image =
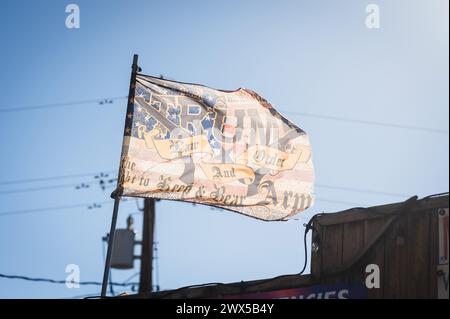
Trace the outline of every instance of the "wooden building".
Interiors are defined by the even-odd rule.
[[[328,214],[317,217],[314,223],[313,241],[317,239],[318,250],[312,253],[311,273],[318,281],[327,283],[338,282],[348,283],[357,282],[365,282],[367,265],[374,264],[378,266],[380,271],[380,288],[368,289],[368,298],[437,298],[437,281],[439,245],[438,214],[440,209],[449,207],[448,195],[418,200],[414,197],[402,203],[373,207],[365,209],[356,208],[334,214]]]
[[[299,298],[438,298],[438,281],[446,282],[447,299],[448,297],[448,213],[449,201],[448,194],[417,199],[413,197],[404,202],[366,208],[354,208],[340,212],[318,215],[309,223],[312,230],[311,259],[311,273],[307,275],[288,275],[262,280],[224,284],[215,284],[184,287],[174,290],[140,294],[127,296],[134,298]],[[439,214],[443,211],[447,213],[446,244],[442,242],[442,232],[439,228]],[[444,260],[444,271],[438,272],[438,265],[443,259],[439,260],[440,248],[439,240],[446,250],[446,269]],[[371,288],[366,285],[368,275],[376,276],[380,288]],[[380,271],[366,272],[374,267]]]

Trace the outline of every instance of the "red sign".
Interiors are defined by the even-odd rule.
[[[367,289],[364,285],[358,284],[352,284],[348,285],[344,284],[338,284],[334,285],[318,285],[306,287],[290,289],[276,290],[264,292],[251,293],[239,295],[226,296],[225,299],[363,299],[367,298]]]

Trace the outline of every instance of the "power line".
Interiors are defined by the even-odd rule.
[[[339,190],[355,192],[362,193],[374,194],[381,195],[397,197],[402,197],[402,198],[410,196],[410,195],[398,193],[387,192],[374,190],[362,189],[347,187],[337,186],[325,184],[315,184],[315,186],[321,188],[325,188]]]
[[[374,121],[342,117],[314,113],[287,111],[280,110],[284,114],[298,116],[302,116],[323,119],[352,123],[394,128],[423,131],[432,133],[445,134],[449,134],[449,131],[443,129],[426,127],[394,123],[390,123],[378,121]],[[96,103],[101,104],[112,104],[114,100],[127,99],[129,96],[121,96],[117,97],[112,97],[95,99],[74,101],[68,102],[50,104],[46,104],[12,108],[6,108],[0,109],[0,113],[4,113],[20,111],[26,111],[46,108],[71,106],[80,105],[84,105]]]
[[[31,213],[58,210],[86,207],[89,209],[100,208],[102,204],[111,204],[108,200],[107,202],[81,204],[62,206],[45,208],[29,209],[27,210],[11,211],[0,213],[0,216]],[[347,191],[380,195],[400,197],[407,197],[408,195],[404,194],[387,192],[372,190],[338,186],[323,184],[316,184],[316,187]],[[3,194],[17,193],[21,192],[36,191],[51,189],[55,189],[67,187],[77,187],[81,185],[89,186],[86,185],[97,183],[97,181],[87,183],[75,184],[55,185],[25,189],[20,189],[0,191],[0,195]],[[360,204],[354,202],[331,199],[319,197],[315,199],[320,202],[326,202],[349,206],[360,206]],[[31,181],[68,177],[65,176],[34,179]],[[86,174],[80,174],[76,176],[81,176]],[[25,182],[25,180],[21,180],[20,182]],[[104,184],[103,187],[107,188]]]
[[[352,206],[362,206],[362,205],[358,203],[345,201],[330,199],[320,197],[316,197],[315,200],[321,202],[327,202],[337,204]]]
[[[89,188],[90,185],[99,183],[99,181],[94,181],[90,182],[87,182],[75,184],[67,184],[57,185],[38,187],[33,188],[17,189],[2,191],[0,191],[0,195],[7,194],[21,193],[26,192],[30,192],[46,190],[54,189],[69,188],[78,188],[76,187],[83,188]]]
[[[430,133],[449,134],[449,131],[444,129],[424,127],[419,126],[399,124],[365,120],[349,118],[343,117],[331,116],[320,114],[300,112],[282,111],[283,114],[294,115],[309,117],[339,121],[351,123],[371,125],[385,127],[390,127],[402,129],[415,130],[430,132]]]
[[[95,176],[108,177],[103,175],[105,174],[109,174],[114,172],[116,171],[110,170],[112,171],[107,171],[92,173],[84,173],[80,174],[64,175],[54,176],[48,177],[44,177],[28,179],[13,180],[7,181],[0,181],[0,185],[5,185],[18,184],[36,182],[48,181],[66,179],[76,178],[87,177]]]
[[[129,97],[127,96],[121,96],[117,97],[101,98],[96,99],[82,100],[67,102],[47,104],[20,107],[10,108],[0,108],[0,113],[7,113],[19,111],[28,111],[47,108],[62,107],[81,105],[91,104],[96,103],[101,105],[106,104],[112,104],[115,100],[126,99]]]
[[[96,184],[100,181],[93,181],[91,182],[87,182],[75,184],[71,184],[57,185],[38,187],[34,188],[16,189],[10,190],[0,191],[0,195],[6,194],[10,194],[28,192],[47,190],[53,189],[68,188],[89,188],[89,185]],[[406,194],[378,191],[374,190],[360,189],[350,187],[346,187],[336,186],[324,184],[315,184],[316,187],[323,188],[346,191],[362,193],[379,195],[397,197],[407,197],[410,196]],[[116,179],[112,179],[107,182],[116,181]],[[102,186],[106,188],[105,189],[110,187]],[[113,184],[112,187],[116,187]]]
[[[4,216],[25,214],[43,212],[59,210],[65,210],[69,209],[82,208],[82,207],[86,208],[90,210],[97,209],[102,207],[102,205],[108,205],[114,203],[114,201],[110,200],[111,201],[94,202],[79,204],[59,206],[49,207],[44,208],[26,209],[22,210],[10,211],[0,212],[0,217]],[[130,201],[131,203],[131,199],[123,198],[122,197],[121,202],[126,202]]]
[[[68,205],[51,207],[30,209],[11,211],[0,212],[0,217],[6,216],[17,215],[46,212],[60,210],[65,210],[79,208],[86,208],[90,210],[97,209],[102,207],[102,205],[108,205],[113,203],[113,201],[103,201],[101,202],[95,202],[80,204]],[[350,202],[338,200],[323,198],[319,197],[315,200],[322,202],[327,202],[345,205],[354,206],[362,206],[358,203]],[[120,200],[123,202],[131,201],[131,199],[123,198]],[[211,208],[215,208],[212,205]]]
[[[77,190],[90,188],[90,185],[97,184],[103,190],[113,187],[115,187],[114,183],[118,180],[115,178],[107,179],[98,179],[93,181],[87,182],[82,182],[74,184],[64,184],[56,185],[44,186],[29,188],[25,188],[8,190],[4,190],[0,191],[0,195],[11,194],[40,191],[56,189],[69,188],[73,188]]]
[[[17,275],[8,275],[0,273],[0,278],[11,279],[18,279],[28,281],[38,282],[42,282],[56,284],[65,284],[67,283],[83,285],[93,285],[100,286],[103,284],[100,282],[90,281],[80,282],[76,282],[64,280],[58,280],[46,278],[34,278],[25,276]],[[122,283],[112,282],[111,284],[115,286],[123,286],[121,287],[133,286],[138,285],[138,283],[132,282],[126,282]]]
[[[91,173],[86,173],[69,175],[65,175],[27,179],[6,181],[0,182],[0,185],[23,184],[36,182],[58,180],[75,178],[88,177],[101,178],[105,178],[109,177],[109,174],[117,172],[114,170],[108,170],[103,172]],[[400,193],[380,191],[376,190],[366,189],[362,189],[350,187],[316,183],[315,186],[320,188],[324,188],[347,191],[381,195],[399,197],[406,197],[410,195]],[[69,187],[75,187],[84,183],[78,184],[53,185],[26,189],[20,189],[8,190],[0,191],[0,194],[15,193],[21,192],[36,191],[48,189],[53,189]],[[92,182],[88,182],[83,184],[95,184],[96,180]]]
[[[113,201],[106,201],[102,202],[90,203],[59,206],[58,206],[42,208],[28,209],[12,211],[0,212],[0,217],[2,216],[13,215],[25,214],[41,212],[48,211],[62,210],[79,208],[84,207],[89,209],[100,208],[101,208],[101,205],[104,205],[113,203]]]

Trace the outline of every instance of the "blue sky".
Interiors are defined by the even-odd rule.
[[[251,88],[270,101],[280,112],[309,133],[313,149],[317,181],[315,206],[292,221],[268,223],[224,211],[177,202],[157,202],[156,239],[159,251],[159,284],[163,290],[196,283],[241,281],[298,272],[303,264],[302,225],[316,212],[335,212],[358,205],[375,205],[399,201],[413,195],[423,196],[448,190],[449,134],[335,121],[291,114],[299,112],[441,129],[448,132],[449,86],[448,0],[424,1],[266,1],[52,1],[41,1],[2,1],[0,16],[0,89],[0,109],[121,96],[127,96],[132,55],[137,52],[144,73],[226,89]],[[85,207],[0,216],[0,273],[64,279],[66,264],[79,264],[82,281],[101,281],[103,268],[101,237],[109,230],[112,202],[109,198],[110,189],[103,191],[95,185],[81,191],[72,187],[15,193],[1,193],[10,190],[94,181],[92,177],[24,184],[1,184],[5,181],[116,170],[118,166],[126,102],[117,98],[112,105],[90,104],[0,113],[0,212],[110,201],[98,209],[90,210]],[[64,286],[0,278],[0,297],[62,298],[99,292],[99,287],[89,286],[71,290]],[[81,13],[81,29],[67,29],[65,7],[70,3],[78,3]],[[381,29],[365,28],[366,6],[370,3],[379,4]],[[322,187],[326,185],[404,194],[408,196],[395,196],[347,191]],[[123,227],[128,214],[137,212],[135,201],[122,203],[118,226]],[[134,271],[113,271],[113,281],[122,281],[139,270],[137,261]],[[137,232],[141,229],[140,216],[135,214]]]

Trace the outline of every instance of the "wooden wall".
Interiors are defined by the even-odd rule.
[[[312,252],[311,271],[313,278],[322,283],[364,283],[366,275],[365,269],[368,264],[377,264],[380,269],[380,288],[370,289],[368,293],[369,298],[436,298],[437,293],[436,280],[436,272],[438,256],[438,208],[448,207],[448,195],[418,201],[412,200],[406,210],[403,203],[373,207],[368,210],[359,208],[337,213],[318,216],[314,221],[313,239],[319,243],[319,250]],[[349,261],[356,261],[350,266]],[[375,238],[379,238],[371,246]]]

